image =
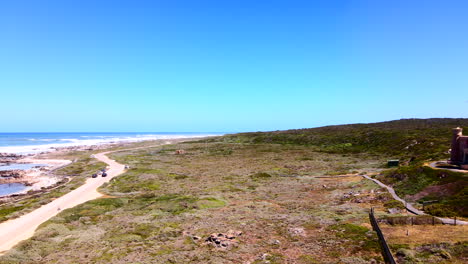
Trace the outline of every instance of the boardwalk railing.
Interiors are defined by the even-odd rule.
[[[381,246],[382,252],[383,258],[384,256],[385,263],[390,264],[396,264],[396,263],[390,250],[381,230],[375,218],[374,213],[374,208],[371,208],[369,215],[370,221],[374,231],[376,232]]]

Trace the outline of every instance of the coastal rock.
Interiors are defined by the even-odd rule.
[[[5,178],[20,178],[26,175],[25,171],[21,170],[6,170],[4,171],[0,171],[0,177]]]
[[[207,245],[211,245],[217,248],[222,249],[229,249],[238,244],[238,241],[235,239],[243,234],[241,233],[243,232],[239,231],[229,230],[226,234],[220,233],[215,233],[211,234],[208,238],[205,239],[205,244]]]
[[[0,153],[0,163],[7,163],[7,164],[15,161],[24,157],[23,155],[20,155],[12,153]]]
[[[296,236],[305,236],[306,234],[305,229],[301,227],[292,227],[294,228],[289,228],[288,230],[291,235]]]
[[[22,155],[12,153],[0,153],[0,158],[21,158],[24,156]]]
[[[397,208],[389,208],[388,211],[390,214],[398,214],[402,212],[403,211]]]
[[[27,186],[31,186],[36,183],[38,182],[38,178],[29,176],[27,171],[21,170],[7,170],[5,171],[0,171],[0,184],[4,184],[19,183],[23,184]]]

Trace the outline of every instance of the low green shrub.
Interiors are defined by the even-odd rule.
[[[391,200],[390,200],[384,203],[385,208],[392,208],[401,209],[401,210],[405,209],[405,207],[403,203],[399,201],[393,199]]]
[[[257,173],[256,173],[250,176],[251,178],[256,179],[269,178],[273,177],[271,175],[265,172],[259,172]]]
[[[379,251],[379,243],[377,237],[374,232],[370,232],[369,228],[353,224],[347,223],[345,224],[337,224],[329,226],[327,230],[335,231],[335,236],[339,238],[348,240],[349,242],[356,245],[355,251],[359,251],[361,250],[366,251]]]

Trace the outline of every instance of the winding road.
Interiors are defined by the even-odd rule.
[[[403,203],[408,211],[414,214],[419,215],[424,215],[426,214],[422,211],[417,209],[409,203],[398,196],[395,191],[392,187],[386,185],[378,180],[372,178],[366,175],[361,175],[365,178],[370,180],[374,182],[380,186],[386,188],[395,200],[397,200]],[[455,221],[454,219],[435,217],[438,219],[442,221],[442,223],[446,224],[450,224],[454,225]],[[468,222],[459,220],[456,220],[456,224],[459,225],[467,225],[468,223]]]
[[[459,169],[443,167],[439,167],[438,164],[440,162],[445,162],[443,161],[435,161],[437,162],[432,162],[426,165],[434,169],[443,170],[447,170],[457,172],[464,173],[468,173],[468,170],[463,169]]]
[[[98,198],[102,196],[97,190],[101,185],[109,181],[114,177],[124,172],[125,170],[125,166],[110,159],[105,155],[111,152],[105,152],[94,155],[95,158],[109,165],[109,169],[107,171],[108,177],[88,178],[85,184],[70,192],[35,210],[18,218],[10,220],[0,224],[0,255],[1,255],[21,241],[32,237],[38,226],[59,213],[61,210],[71,208],[82,203]]]

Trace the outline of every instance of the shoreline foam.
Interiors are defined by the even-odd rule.
[[[28,154],[37,154],[43,152],[49,152],[54,151],[58,148],[88,146],[92,146],[110,144],[129,143],[146,141],[157,140],[172,139],[199,138],[213,136],[218,136],[223,134],[165,134],[161,135],[153,134],[151,135],[141,135],[117,137],[103,137],[99,139],[80,139],[76,138],[64,139],[53,139],[59,141],[63,141],[63,143],[56,143],[32,145],[10,146],[4,146],[0,147],[0,153],[10,153],[27,155]],[[31,138],[27,140],[34,142]]]

